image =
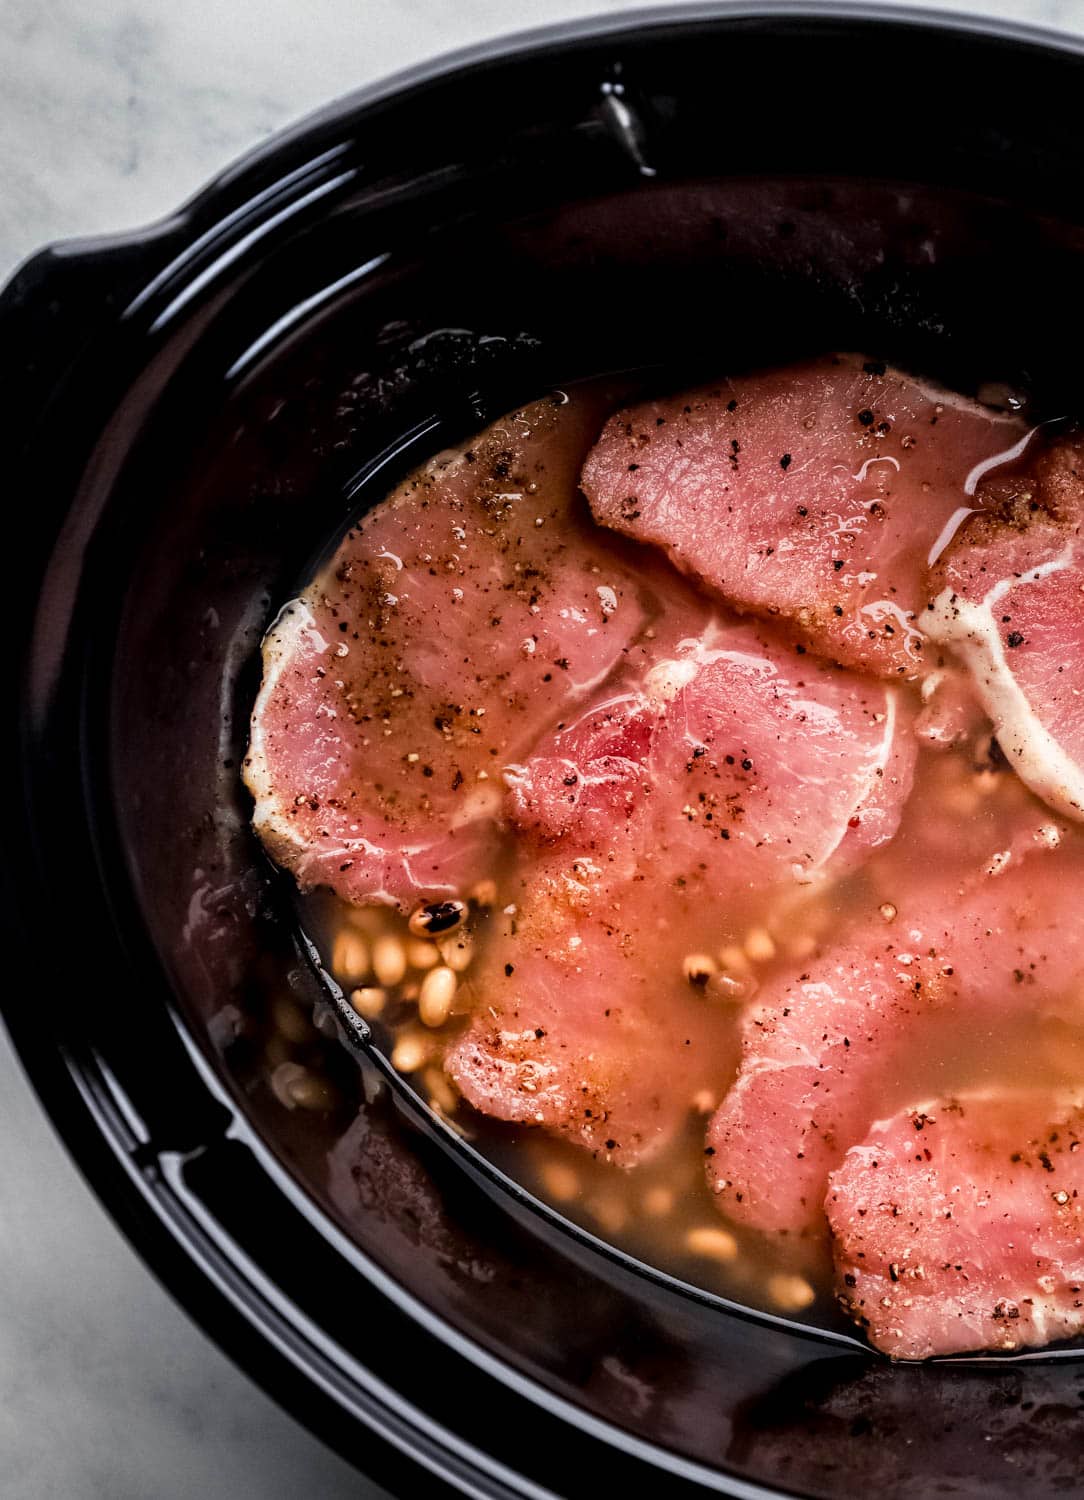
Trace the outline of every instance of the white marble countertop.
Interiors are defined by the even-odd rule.
[[[536,0],[526,11],[486,0],[242,0],[214,5],[189,0],[0,0],[0,280],[33,249],[58,238],[124,229],[165,214],[248,146],[335,95],[432,55],[512,28],[623,7],[603,0]],[[4,1495],[16,1500],[285,1500],[303,1494],[329,1500],[375,1492],[274,1406],[195,1329],[138,1261],[59,1147],[5,1039],[0,1033],[0,1114],[5,1144],[0,1160],[0,1447]],[[975,0],[956,9],[1003,14],[1065,30],[1084,30],[1084,0]]]

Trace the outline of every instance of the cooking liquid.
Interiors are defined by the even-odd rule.
[[[384,990],[380,1010],[368,1016],[380,1042],[430,1106],[497,1166],[563,1215],[631,1255],[692,1284],[749,1305],[826,1326],[852,1327],[836,1312],[828,1234],[764,1235],[730,1223],[716,1209],[703,1172],[707,1121],[735,1075],[742,1010],[690,980],[697,1002],[724,1009],[732,1046],[721,1060],[716,1088],[690,1099],[686,1127],[657,1156],[633,1169],[620,1168],[535,1128],[506,1124],[482,1115],[460,1099],[440,1065],[441,1053],[475,1003],[485,1003],[470,977],[508,893],[497,879],[483,906],[473,902],[463,926],[440,945],[456,963],[456,944],[475,955],[457,976],[456,1009],[443,1027],[424,1027],[417,1016],[420,986],[433,968],[410,966],[407,954],[421,952],[405,918],[386,910],[352,908],[325,891],[301,898],[305,922],[332,973],[342,934],[361,934],[369,955],[366,970],[335,973],[346,992]],[[855,873],[798,901],[786,888],[768,894],[759,919],[740,932],[728,930],[724,899],[705,919],[701,952],[764,983],[780,970],[824,951],[848,917],[877,908],[888,927],[894,919],[892,897],[917,865],[965,868],[970,851],[997,851],[1019,827],[1049,828],[1052,817],[1000,761],[986,731],[955,751],[921,750],[915,783],[898,835]],[[903,1059],[883,1080],[880,1115],[930,1098],[997,1084],[1071,1089],[1084,1074],[1084,1028],[1052,1016],[1036,1020],[1026,1005],[1013,1021],[997,1015],[987,1025],[940,1015],[915,1033]],[[381,988],[372,969],[372,952],[388,941],[401,949],[408,966],[400,983]],[[1035,857],[1066,863],[1084,853],[1084,836],[1062,830],[1060,847]],[[425,963],[440,964],[439,949]]]
[[[896,837],[855,871],[828,885],[777,887],[738,914],[729,909],[726,894],[704,905],[700,931],[664,961],[687,968],[690,1003],[718,1008],[724,1041],[711,1085],[690,1097],[686,1125],[658,1155],[628,1170],[538,1130],[485,1117],[460,1098],[441,1065],[442,1054],[473,1008],[486,1002],[473,976],[516,891],[515,841],[509,834],[458,926],[435,942],[411,932],[407,918],[384,908],[354,909],[323,890],[301,897],[302,919],[325,962],[407,1080],[453,1130],[556,1211],[629,1254],[688,1282],[742,1303],[824,1326],[855,1329],[836,1311],[828,1233],[765,1235],[728,1223],[715,1206],[704,1173],[705,1125],[733,1080],[739,1059],[742,1005],[703,984],[696,960],[706,957],[718,973],[732,975],[752,1006],[772,974],[825,951],[848,918],[875,910],[887,925],[895,919],[894,896],[926,868],[945,881],[976,869],[1024,829],[1049,830],[1054,818],[1006,767],[986,726],[954,749],[921,748],[913,790]],[[1037,1020],[1025,1005],[1015,1020],[996,1015],[988,1025],[938,1015],[914,1034],[903,1059],[884,1078],[879,1116],[937,1096],[994,1085],[1072,1087],[1084,1071],[1084,1029],[1054,1018]],[[1034,857],[1068,863],[1084,853],[1084,833],[1062,829],[1059,845]],[[455,989],[444,1024],[423,1023],[426,983],[431,991]],[[432,975],[448,968],[455,977],[434,985]],[[676,1023],[663,1011],[659,1027]]]

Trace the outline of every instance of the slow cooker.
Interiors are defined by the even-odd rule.
[[[519,1497],[630,1493],[817,1496],[1056,1495],[1084,1489],[1084,1365],[1077,1350],[894,1366],[849,1334],[748,1310],[640,1264],[542,1206],[450,1132],[391,1068],[363,1022],[348,1023],[295,916],[289,889],[255,843],[239,773],[264,628],[346,523],[414,463],[550,384],[632,367],[710,371],[833,345],[882,353],[966,386],[978,373],[1080,404],[1084,247],[1084,70],[1079,43],[1001,24],[824,2],[675,7],[565,26],[474,50],[341,101],[249,155],[168,220],[136,235],[48,248],[21,268],[0,300],[9,479],[8,620],[16,662],[4,740],[11,794],[5,826],[6,1021],[46,1108],[89,1179],[148,1262],[213,1337],[299,1418],[395,1493]],[[288,1044],[325,1083],[316,1109],[286,1108],[269,1084],[267,1060]]]

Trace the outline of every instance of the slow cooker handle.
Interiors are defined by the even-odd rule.
[[[140,287],[169,260],[181,241],[183,226],[175,220],[129,237],[62,242],[36,253],[18,269],[0,293],[0,395],[7,431],[20,443],[51,403],[66,373],[96,334],[113,325]]]

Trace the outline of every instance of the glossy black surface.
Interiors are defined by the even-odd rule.
[[[223,1343],[296,1412],[404,1496],[418,1490],[420,1465],[457,1493],[585,1495],[599,1484],[663,1486],[664,1493],[841,1495],[868,1484],[888,1495],[1057,1495],[1081,1488],[1084,1365],[1051,1357],[894,1369],[855,1345],[704,1303],[570,1235],[459,1152],[373,1059],[363,1091],[354,1055],[337,1041],[313,1042],[345,1102],[328,1122],[283,1114],[266,1090],[245,1025],[283,985],[327,1008],[318,978],[291,933],[285,890],[253,845],[236,773],[262,628],[349,510],[355,477],[406,442],[435,447],[549,383],[635,364],[698,370],[848,342],[958,381],[1027,379],[1047,401],[1080,405],[1081,65],[1076,48],[918,19],[869,20],[838,6],[663,13],[583,26],[340,105],[244,164],[156,232],[111,246],[61,248],[35,259],[3,293],[3,400],[14,476],[7,513],[20,696],[6,710],[12,788],[26,787],[6,827],[7,916],[22,982],[8,987],[4,1016],[66,1141],[149,1260]],[[92,1006],[49,965],[59,910],[79,965],[109,996]]]

